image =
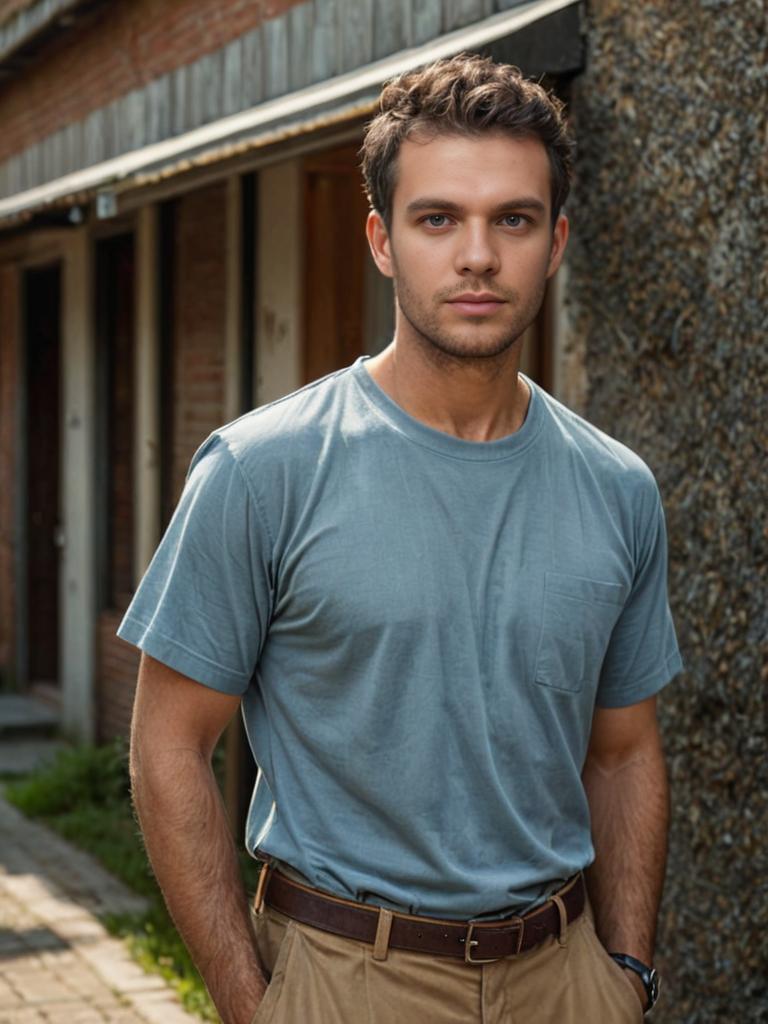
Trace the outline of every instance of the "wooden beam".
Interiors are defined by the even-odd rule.
[[[134,578],[137,583],[143,575],[160,540],[160,387],[159,382],[160,364],[158,320],[158,209],[152,204],[139,209],[137,217],[135,295],[136,321],[135,372],[134,507]]]
[[[64,247],[62,322],[63,414],[62,504],[64,525],[64,538],[61,580],[61,635],[62,721],[66,734],[83,742],[92,742],[95,732],[94,695],[95,664],[94,659],[96,556],[94,512],[94,453],[95,431],[94,344],[92,308],[91,242],[87,227],[70,233]]]

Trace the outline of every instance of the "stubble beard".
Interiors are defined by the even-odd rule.
[[[509,290],[502,292],[497,288],[478,282],[474,286],[469,282],[465,283],[462,290],[490,290],[505,300],[513,314],[503,325],[492,327],[488,318],[449,330],[440,324],[439,309],[459,291],[448,293],[438,292],[428,307],[416,297],[400,274],[395,273],[394,282],[396,301],[402,315],[409,325],[418,344],[427,358],[444,366],[474,366],[488,370],[498,369],[505,363],[512,348],[534,321],[541,307],[547,280],[542,281],[537,291],[522,302],[519,293]]]

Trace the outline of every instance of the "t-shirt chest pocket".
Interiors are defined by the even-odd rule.
[[[542,620],[534,677],[537,684],[568,692],[579,692],[586,686],[596,688],[601,668],[613,628],[618,618],[627,595],[627,588],[622,584],[599,581],[579,576],[548,571],[545,576],[545,585]]]

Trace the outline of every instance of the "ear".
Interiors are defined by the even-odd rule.
[[[366,221],[366,235],[373,259],[380,272],[387,277],[393,278],[392,261],[389,234],[381,216],[377,211],[371,210]]]
[[[569,235],[569,223],[565,213],[560,213],[554,227],[550,254],[546,277],[551,278],[556,272],[562,261]]]

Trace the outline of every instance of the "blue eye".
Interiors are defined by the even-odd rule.
[[[435,227],[440,227],[444,226],[446,219],[445,215],[435,214],[426,216],[425,220],[430,226]],[[435,223],[436,221],[441,223]]]
[[[508,226],[513,227],[517,227],[521,226],[525,222],[523,217],[520,215],[508,215],[503,219],[507,222],[516,222],[514,223],[508,223]]]

